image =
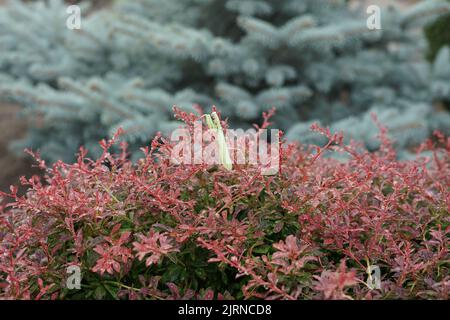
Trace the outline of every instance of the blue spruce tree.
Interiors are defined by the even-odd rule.
[[[23,104],[23,115],[34,121],[26,138],[13,144],[16,148],[31,147],[39,150],[50,160],[71,160],[80,145],[85,145],[94,155],[97,151],[97,141],[121,127],[127,131],[126,138],[135,151],[158,131],[168,133],[178,126],[171,114],[172,105],[176,105],[190,112],[197,104],[207,109],[215,103],[234,126],[247,127],[258,121],[262,111],[276,106],[275,126],[286,131],[288,139],[312,143],[322,143],[321,138],[308,130],[311,122],[319,122],[336,130],[344,130],[348,137],[363,141],[369,149],[377,149],[376,128],[369,115],[376,113],[382,123],[390,129],[399,149],[407,156],[410,149],[435,129],[449,131],[450,124],[448,111],[435,107],[435,102],[449,94],[448,49],[443,49],[433,67],[422,57],[427,45],[419,31],[421,25],[449,11],[449,3],[437,0],[424,1],[404,12],[390,6],[380,13],[382,30],[368,30],[365,8],[351,8],[345,0],[184,0],[155,0],[117,1],[112,9],[90,12],[88,5],[82,5],[83,21],[81,30],[66,29],[66,4],[58,0],[27,3],[13,1],[0,11],[0,98]]]

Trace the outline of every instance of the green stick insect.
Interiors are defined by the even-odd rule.
[[[216,139],[218,146],[219,154],[219,158],[222,165],[228,170],[232,170],[232,163],[226,141],[221,123],[219,118],[216,112],[212,112],[211,115],[207,114],[205,115],[207,126],[208,124],[209,129],[214,130],[216,134]]]

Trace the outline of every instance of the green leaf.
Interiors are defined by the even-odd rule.
[[[94,294],[95,299],[99,299],[100,300],[104,298],[106,294],[106,292],[105,288],[101,285],[99,286],[95,289]]]

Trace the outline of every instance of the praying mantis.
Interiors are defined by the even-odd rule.
[[[221,123],[219,118],[216,112],[212,112],[211,115],[207,114],[205,115],[206,123],[210,130],[214,130],[216,134],[216,140],[218,145],[219,157],[221,164],[228,170],[232,170],[232,161],[229,152],[228,148]]]

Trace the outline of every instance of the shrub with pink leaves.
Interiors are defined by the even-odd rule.
[[[279,174],[267,176],[256,165],[236,164],[231,171],[219,165],[173,163],[170,158],[174,143],[158,135],[136,163],[129,161],[125,144],[114,152],[120,133],[108,141],[102,141],[103,155],[95,160],[87,158],[87,151],[81,148],[77,163],[57,162],[49,167],[36,155],[43,177],[22,178],[22,184],[29,189],[22,197],[13,186],[9,194],[2,194],[11,201],[0,209],[0,298],[13,299],[448,299],[450,280],[448,269],[450,190],[450,139],[438,134],[419,148],[423,155],[414,160],[397,161],[395,151],[382,126],[380,132],[381,149],[371,154],[355,143],[345,146],[341,135],[322,128],[313,127],[329,140],[322,148],[283,143],[280,156],[281,162]],[[69,289],[66,285],[70,265],[81,269],[81,289]],[[368,284],[370,265],[380,269],[380,285],[374,288]],[[177,116],[191,126],[199,117],[177,111]],[[329,156],[335,152],[348,157],[345,161]]]

